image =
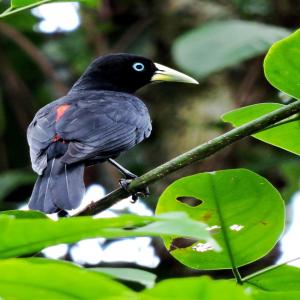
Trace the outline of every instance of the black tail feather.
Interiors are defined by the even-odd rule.
[[[85,189],[83,181],[84,164],[77,164],[67,165],[61,162],[60,159],[55,158],[48,162],[48,166],[44,171],[43,175],[39,176],[35,184],[29,204],[29,208],[42,211],[46,213],[53,213],[62,210],[69,210],[78,207],[84,194]]]

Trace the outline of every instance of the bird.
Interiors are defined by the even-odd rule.
[[[114,166],[128,179],[134,179],[136,175],[127,170],[114,160],[122,153],[130,149],[150,136],[152,128],[150,116],[146,105],[134,93],[139,89],[152,82],[173,81],[199,84],[196,80],[191,77],[141,56],[125,53],[103,55],[93,60],[81,76],[70,89],[66,95],[50,103],[38,110],[27,130],[27,139],[29,146],[32,169],[38,174],[28,205],[29,209],[42,211],[47,214],[61,212],[78,208],[85,192],[83,177],[85,167],[101,162],[108,161]],[[126,185],[120,185],[126,189]]]

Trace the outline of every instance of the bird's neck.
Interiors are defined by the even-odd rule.
[[[69,93],[88,91],[103,90],[120,92],[133,93],[136,91],[130,90],[120,85],[118,85],[108,81],[97,74],[97,76],[92,76],[89,74],[83,74],[75,83],[72,87]]]

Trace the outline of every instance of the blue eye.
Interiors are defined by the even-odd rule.
[[[144,70],[145,68],[144,64],[137,62],[132,65],[132,66],[134,70],[140,72]]]

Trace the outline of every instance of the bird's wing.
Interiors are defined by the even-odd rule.
[[[92,158],[96,156],[99,160],[117,156],[121,152],[129,149],[150,135],[151,131],[151,123],[147,108],[141,100],[134,96],[129,94],[116,92],[98,92],[70,95],[66,96],[47,105],[40,110],[38,112],[28,128],[27,137],[30,148],[30,154],[33,168],[38,174],[42,174],[47,165],[48,158],[64,155],[62,161],[68,164]],[[65,143],[61,143],[62,139]]]
[[[68,150],[61,160],[68,164],[89,159],[96,156],[103,159],[116,156],[122,152],[129,149],[149,136],[151,132],[151,123],[147,108],[137,97],[125,93],[105,92],[99,99],[99,95],[91,99],[86,99],[77,101],[67,110],[56,124],[56,133],[65,140],[69,142]]]
[[[42,174],[47,165],[47,157],[46,150],[53,141],[52,140],[55,135],[55,113],[54,109],[56,100],[41,109],[37,112],[34,118],[30,124],[27,130],[27,138],[30,149],[30,156],[33,170],[40,175]]]

